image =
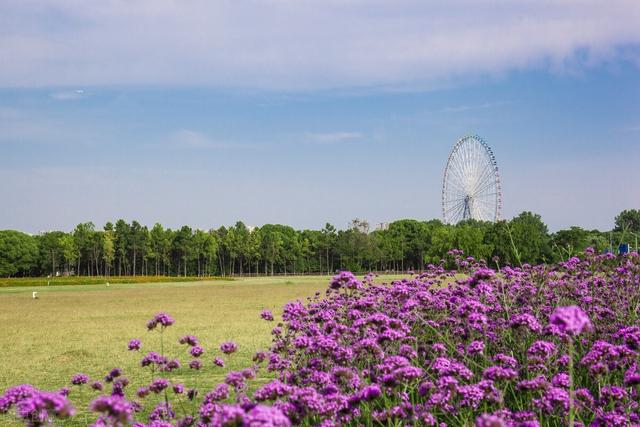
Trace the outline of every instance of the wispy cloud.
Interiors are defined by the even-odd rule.
[[[181,130],[174,132],[170,137],[171,142],[177,147],[181,148],[200,149],[214,149],[237,148],[239,145],[221,141],[216,141],[204,133],[198,131],[187,129],[181,129]]]
[[[500,107],[506,105],[512,104],[512,101],[497,101],[493,102],[489,102],[478,104],[472,104],[449,106],[444,107],[437,112],[448,113],[452,113],[465,112],[471,110],[482,110],[491,108]]]
[[[636,125],[638,126],[630,126],[619,129],[620,132],[640,132],[640,125]]]
[[[319,133],[313,133],[309,132],[305,134],[305,141],[316,144],[331,144],[354,141],[362,139],[364,135],[359,132],[341,132]]]
[[[640,3],[636,0],[591,0],[564,2],[549,0],[526,0],[505,2],[458,0],[443,2],[369,0],[305,2],[287,0],[247,2],[215,2],[197,1],[186,7],[180,2],[162,0],[114,1],[88,5],[78,0],[44,0],[36,2],[0,2],[0,45],[0,86],[148,84],[198,84],[225,87],[303,90],[362,87],[434,87],[473,77],[502,74],[509,71],[536,68],[561,71],[623,61],[639,64],[640,38]]]
[[[75,90],[59,91],[49,94],[50,98],[61,101],[68,101],[81,99],[86,96],[84,89],[77,89]]]

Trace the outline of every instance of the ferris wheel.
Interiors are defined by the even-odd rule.
[[[494,222],[500,219],[502,201],[500,177],[495,157],[490,147],[478,136],[465,136],[455,144],[449,156],[444,173],[442,193],[442,206],[444,223],[455,224],[462,220],[471,219]]]

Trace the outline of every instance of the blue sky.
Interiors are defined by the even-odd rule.
[[[254,2],[252,8],[241,2],[102,2],[98,7],[67,0],[56,2],[0,2],[0,215],[0,227],[33,232],[54,229],[68,230],[81,221],[92,220],[99,226],[117,217],[173,226],[217,227],[241,220],[253,226],[273,222],[317,229],[328,221],[343,229],[356,216],[374,223],[402,218],[439,219],[442,174],[450,147],[465,134],[479,134],[493,147],[503,178],[504,218],[528,209],[541,214],[552,230],[577,224],[587,228],[611,229],[614,214],[625,208],[640,208],[637,166],[640,158],[640,6],[632,1],[615,1],[602,8],[598,2],[547,3],[533,2],[457,2],[442,4],[406,1],[390,2]]]

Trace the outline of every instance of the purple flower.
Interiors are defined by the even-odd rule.
[[[219,367],[224,367],[225,365],[224,360],[218,357],[215,357],[213,362],[214,362],[215,365]]]
[[[91,383],[91,388],[94,390],[98,391],[102,391],[103,389],[103,384],[99,381],[96,380]]]
[[[141,341],[138,339],[131,339],[128,344],[128,350],[131,351],[139,351],[141,348]]]
[[[518,314],[513,316],[509,319],[509,323],[511,327],[516,328],[520,327],[524,327],[535,333],[540,332],[542,328],[537,319],[533,315],[526,313],[522,314]]]
[[[201,347],[196,345],[191,348],[190,351],[191,356],[198,358],[199,357],[204,353],[204,349]]]
[[[169,385],[169,381],[163,378],[158,378],[153,381],[149,387],[149,390],[157,394],[166,389]]]
[[[114,368],[104,378],[105,382],[109,383],[113,382],[114,379],[122,375],[122,370],[118,368]]]
[[[169,315],[165,313],[161,312],[155,315],[147,324],[148,330],[153,330],[159,325],[161,326],[161,330],[163,330],[167,327],[175,323],[175,320]]]
[[[256,405],[247,412],[244,416],[244,425],[259,427],[257,426],[270,427],[290,427],[292,422],[278,409],[272,406]]]
[[[47,425],[52,418],[59,418],[63,419],[74,415],[75,410],[65,396],[59,393],[55,393],[40,391],[34,389],[30,396],[24,398],[16,402],[16,411],[17,415],[25,420],[28,426],[34,426]]]
[[[120,426],[132,424],[133,420],[134,405],[123,398],[119,396],[100,396],[90,404],[90,410],[101,414],[98,420],[103,424],[97,424],[100,426]]]
[[[488,379],[493,381],[504,380],[512,380],[518,377],[517,373],[514,369],[508,368],[504,368],[500,366],[490,366],[483,371],[483,378]]]
[[[217,385],[214,389],[206,394],[204,400],[205,403],[210,403],[222,401],[229,397],[229,388],[227,384],[222,383]]]
[[[285,384],[278,380],[274,380],[259,388],[254,394],[254,399],[259,402],[270,400],[275,400],[282,397],[287,396],[291,391],[291,386]]]
[[[561,332],[571,336],[574,336],[584,332],[589,332],[593,330],[593,326],[589,318],[579,306],[567,306],[565,307],[557,307],[553,314],[550,317],[550,323],[558,328]]]
[[[144,387],[139,387],[136,393],[136,395],[140,398],[144,398],[149,395],[150,391],[149,387],[145,387],[143,386]]]
[[[268,321],[273,321],[274,319],[274,317],[271,311],[266,309],[261,312],[261,318]]]
[[[89,378],[86,374],[80,373],[75,375],[74,375],[71,380],[71,384],[74,385],[82,385],[86,384],[89,380]]]
[[[243,390],[245,387],[245,377],[242,372],[235,371],[227,374],[225,381],[226,384],[233,386],[236,391]]]
[[[475,424],[476,427],[506,427],[507,425],[502,418],[491,414],[483,414],[477,418],[476,417]]]
[[[238,346],[235,342],[229,341],[230,342],[225,342],[220,345],[220,350],[225,354],[230,354],[235,352],[238,350]]]
[[[361,396],[363,400],[368,401],[373,400],[381,396],[382,392],[380,388],[377,384],[373,384],[364,388],[361,392]]]
[[[173,359],[165,364],[162,368],[163,371],[170,372],[176,369],[180,368],[181,364],[179,360],[177,359]]]
[[[180,338],[179,341],[180,344],[186,344],[193,347],[198,345],[199,344],[198,340],[195,336],[191,335],[187,335]]]
[[[330,283],[330,289],[338,289],[342,288],[351,289],[359,289],[363,288],[363,284],[349,271],[342,271],[333,277]]]
[[[555,350],[555,345],[553,342],[537,340],[531,345],[527,351],[528,356],[541,357],[547,359],[552,355]]]
[[[483,341],[475,341],[471,342],[467,348],[467,353],[472,355],[475,354],[480,354],[484,352],[485,345]]]
[[[189,364],[190,369],[196,370],[200,370],[202,366],[202,362],[200,360],[196,359],[193,359]]]
[[[160,367],[164,365],[168,362],[165,357],[155,352],[150,352],[146,355],[145,355],[141,361],[141,366],[144,367],[154,365]]]
[[[183,394],[184,392],[184,386],[181,384],[173,384],[172,389],[175,394]]]

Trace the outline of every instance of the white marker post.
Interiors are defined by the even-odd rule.
[[[39,292],[36,291],[32,292],[32,299],[38,299],[38,293]]]

